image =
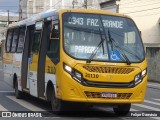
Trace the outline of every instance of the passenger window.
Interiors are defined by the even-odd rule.
[[[20,29],[19,38],[17,50],[17,53],[21,53],[23,50],[24,45],[25,33],[25,27],[24,27]]]
[[[38,53],[39,51],[40,44],[41,36],[41,31],[39,32],[35,32],[34,37],[33,44],[33,48],[32,49],[33,53]]]
[[[49,40],[48,43],[48,47],[47,54],[50,59],[51,59],[54,64],[57,64],[59,61],[60,53],[60,49],[59,51],[60,47],[59,40]]]
[[[7,36],[6,48],[6,52],[10,52],[11,44],[12,40],[12,36],[13,30],[9,30]]]
[[[15,29],[13,34],[13,38],[12,43],[11,52],[15,52],[17,47],[18,38],[19,34],[19,29]]]

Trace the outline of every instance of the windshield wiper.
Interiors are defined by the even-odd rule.
[[[119,46],[120,45],[114,45],[115,41],[111,36],[109,28],[108,29],[108,35],[111,46],[112,52],[113,50],[113,55],[114,53],[113,49],[114,47],[114,46],[119,49],[121,54],[125,60],[127,64],[128,65],[132,64],[131,63],[127,56],[126,55]]]
[[[100,29],[99,28],[99,32],[101,39],[100,43],[98,44],[96,48],[92,53],[89,58],[89,60],[88,58],[86,62],[89,63],[90,63],[96,54],[98,50],[101,46],[101,44],[102,46],[105,39],[103,39],[102,34]],[[102,49],[104,50],[104,48]],[[104,51],[102,52],[104,53]]]

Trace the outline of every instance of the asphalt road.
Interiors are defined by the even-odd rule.
[[[36,111],[43,111],[41,115],[43,115],[42,116],[47,114],[48,117],[38,118],[22,118],[24,119],[24,120],[33,119],[41,120],[42,119],[66,120],[83,119],[88,120],[93,119],[97,120],[101,119],[105,119],[124,120],[135,120],[133,119],[140,120],[160,120],[160,88],[160,84],[158,83],[148,82],[147,92],[144,103],[142,104],[133,104],[131,108],[131,114],[134,116],[138,116],[143,114],[141,113],[145,113],[148,111],[149,113],[158,114],[159,114],[159,117],[129,117],[131,116],[125,117],[119,117],[115,116],[113,111],[112,108],[108,107],[106,108],[98,107],[88,108],[79,106],[75,106],[82,111],[86,110],[85,111],[85,113],[77,112],[72,111],[72,112],[62,115],[56,115],[51,112],[51,108],[50,104],[42,100],[37,99],[33,97],[26,95],[24,99],[16,99],[14,93],[14,89],[2,80],[2,70],[1,61],[0,64],[0,111],[8,111],[6,112],[15,111],[22,112],[29,111],[27,112]],[[12,120],[23,119],[15,117],[9,118],[0,118],[5,120],[5,119],[9,120],[10,119]],[[159,111],[159,112],[155,112],[158,111]]]

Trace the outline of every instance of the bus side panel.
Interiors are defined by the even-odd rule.
[[[4,51],[3,58],[3,71],[4,75],[3,73],[4,77],[4,81],[8,83],[6,84],[10,84],[8,85],[13,86],[13,71],[12,73],[13,69],[13,63],[12,65],[13,61],[13,55],[10,53],[5,53]]]
[[[45,98],[47,98],[46,94],[47,96],[47,86],[49,81],[51,81],[53,85],[55,92],[56,90],[56,67],[53,63],[49,58],[50,57],[46,56],[45,69]]]
[[[18,84],[18,90],[22,91],[21,80],[21,66],[22,58],[22,54],[18,54],[16,53],[14,54],[13,55],[13,76],[15,74],[17,78]]]
[[[4,53],[3,56],[3,69],[4,81],[8,83],[6,84],[8,84],[13,87],[13,80],[14,74],[16,75],[18,83],[18,88],[21,92],[22,89],[21,84],[21,62],[22,56],[21,54],[11,53]]]

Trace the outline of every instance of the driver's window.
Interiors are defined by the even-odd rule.
[[[58,23],[53,25],[53,24],[51,21],[50,24],[48,26],[48,33],[49,33],[50,33],[50,37],[49,38],[49,34],[48,34],[47,38],[48,38],[47,44],[48,42],[47,47],[47,55],[52,61],[55,65],[58,63],[60,58],[59,59],[60,55],[60,45],[59,41],[60,43],[59,38],[59,25]]]
[[[53,21],[52,24],[51,32],[50,37],[50,39],[59,39],[59,23],[57,21]]]

